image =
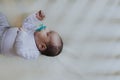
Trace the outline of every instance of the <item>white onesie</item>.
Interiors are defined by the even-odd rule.
[[[22,28],[24,28],[20,30],[17,28],[10,28],[4,32],[1,43],[1,51],[3,54],[7,54],[7,55],[11,54],[16,55],[16,54],[26,59],[36,59],[40,54],[40,52],[37,47],[34,39],[34,33],[35,31],[39,26],[42,22],[36,18],[36,17],[35,13],[31,15],[26,18],[23,23]]]

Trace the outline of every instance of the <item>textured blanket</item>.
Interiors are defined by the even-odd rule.
[[[0,0],[0,12],[4,13],[8,18],[9,23],[13,26],[17,27],[21,27],[22,22],[27,15],[32,13],[41,9],[45,11],[46,17],[45,21],[44,22],[48,27],[59,32],[63,39],[64,43],[64,48],[62,52],[59,56],[53,58],[40,55],[39,59],[35,60],[25,60],[21,58],[17,57],[15,57],[0,55],[0,80],[120,80],[120,61],[119,63],[120,55],[120,0]]]

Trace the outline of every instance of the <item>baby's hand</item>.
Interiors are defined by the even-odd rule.
[[[36,17],[37,19],[42,21],[43,19],[44,21],[45,16],[42,10],[40,10],[40,11],[36,13]]]

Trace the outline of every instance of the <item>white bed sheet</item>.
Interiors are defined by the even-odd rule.
[[[119,63],[120,57],[120,4],[120,0],[0,0],[0,12],[2,12],[6,15],[7,15],[9,21],[12,26],[15,26],[20,27],[23,20],[27,15],[40,9],[44,10],[46,15],[46,20],[43,22],[50,28],[55,30],[59,32],[61,35],[63,39],[64,43],[64,48],[62,53],[58,56],[53,58],[49,57],[42,56],[42,55],[36,60],[25,60],[21,58],[17,57],[12,57],[0,55],[0,80],[120,80],[120,61]]]

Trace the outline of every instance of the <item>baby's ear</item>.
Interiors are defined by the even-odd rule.
[[[43,43],[42,42],[39,46],[40,51],[43,51],[47,49],[47,48],[46,44]]]

